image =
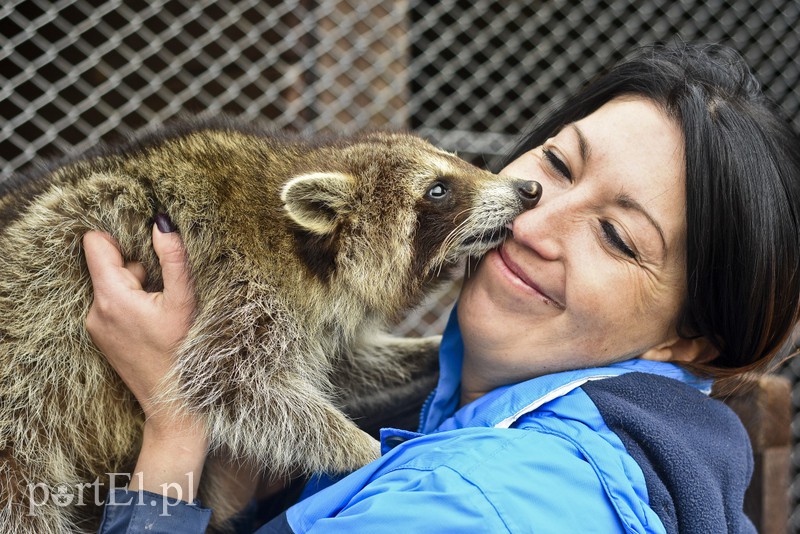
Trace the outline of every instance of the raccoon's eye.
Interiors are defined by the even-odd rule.
[[[440,182],[436,182],[426,191],[426,197],[435,200],[440,200],[444,198],[448,195],[449,191],[446,185]]]

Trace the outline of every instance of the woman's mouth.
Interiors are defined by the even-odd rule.
[[[504,245],[502,245],[496,249],[499,262],[499,268],[508,279],[514,284],[524,290],[542,299],[547,303],[561,310],[565,309],[564,305],[547,294],[534,282],[530,278],[519,265],[516,264],[508,255]]]

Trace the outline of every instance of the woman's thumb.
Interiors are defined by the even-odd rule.
[[[193,295],[189,278],[189,272],[187,256],[182,240],[174,225],[166,214],[157,214],[153,231],[153,246],[160,262],[164,287],[164,298],[174,304],[182,305],[193,300]]]

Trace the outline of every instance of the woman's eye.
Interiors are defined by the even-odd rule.
[[[570,170],[563,160],[558,157],[555,152],[549,149],[543,149],[543,155],[548,165],[570,182],[572,182],[573,178]]]
[[[620,236],[616,228],[613,224],[607,221],[601,221],[601,225],[603,232],[604,238],[611,246],[632,259],[637,259],[637,255],[625,242]]]
[[[447,195],[448,189],[444,184],[437,182],[431,186],[428,190],[426,194],[429,197],[433,199],[440,199]]]

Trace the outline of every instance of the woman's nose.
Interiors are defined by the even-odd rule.
[[[540,187],[538,192],[537,207],[526,211],[519,215],[513,222],[513,230],[514,240],[534,250],[545,259],[554,260],[560,257],[564,239],[568,238],[570,231],[567,213],[570,208],[566,202],[562,202],[558,195],[554,198],[548,198],[539,203],[543,194]]]
[[[541,197],[542,192],[542,188],[538,181],[526,180],[517,180],[515,186],[519,197],[525,210],[529,210],[535,207],[538,203]]]

